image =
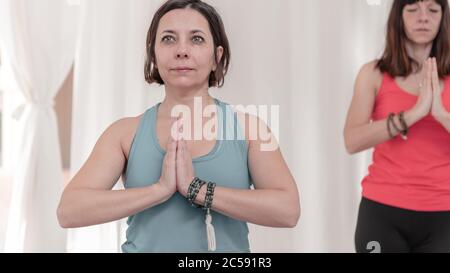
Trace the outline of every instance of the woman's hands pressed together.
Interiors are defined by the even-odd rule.
[[[440,86],[438,73],[436,60],[434,57],[431,62],[432,62],[431,75],[432,95],[433,99],[431,113],[434,118],[438,121],[442,123],[447,119],[447,121],[450,117],[450,114],[445,108],[442,101],[442,91]]]
[[[300,207],[298,190],[295,181],[286,164],[279,149],[267,152],[260,149],[263,140],[259,138],[253,142],[249,142],[248,151],[248,169],[251,176],[254,188],[235,188],[216,186],[214,192],[214,200],[211,209],[218,213],[237,220],[270,227],[286,227],[291,228],[297,225],[300,214]],[[188,148],[186,138],[187,128],[182,127],[187,125],[185,120],[177,120],[172,126],[170,139],[164,161],[161,177],[157,187],[167,190],[162,191],[164,195],[163,202],[167,201],[176,192],[186,197],[191,183],[196,176],[192,156]],[[197,205],[205,204],[206,192],[206,187],[202,187],[195,200]],[[241,122],[245,122],[244,115]]]
[[[426,66],[426,74],[424,83],[424,87],[419,89],[418,99],[416,104],[413,110],[420,118],[419,119],[423,118],[429,114],[432,108],[433,104],[433,88],[435,87],[432,81],[432,74],[433,70],[432,59],[428,58],[425,64]],[[439,86],[439,81],[438,84]]]
[[[194,179],[195,175],[191,156],[186,143],[182,136],[183,124],[182,120],[178,119],[173,125],[167,146],[167,151],[163,163],[161,177],[158,184],[163,187],[167,194],[167,199],[171,197],[175,192],[179,192],[182,196],[186,197],[190,183]]]
[[[441,124],[450,132],[450,114],[444,106],[442,99],[442,94],[443,90],[441,88],[437,66],[436,58],[429,58],[426,62],[426,71],[425,84],[424,88],[421,88],[419,93],[417,102],[415,106],[411,111],[416,118],[415,120],[417,121],[425,117],[430,114]]]

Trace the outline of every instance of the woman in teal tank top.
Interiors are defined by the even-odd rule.
[[[129,217],[128,221],[127,240],[122,246],[123,252],[170,252],[174,250],[184,252],[201,252],[207,250],[206,232],[203,211],[190,205],[182,194],[175,192],[169,200],[159,205]],[[237,117],[229,110],[225,110],[228,105],[216,99],[217,106],[221,108],[219,120],[225,128],[219,127],[219,136],[224,130],[237,132],[239,137],[235,140],[218,140],[211,151],[206,155],[192,159],[195,175],[206,181],[213,181],[220,187],[248,190],[252,183],[247,164],[247,145],[240,129],[231,127],[237,122],[225,121]],[[133,142],[127,168],[125,184],[125,188],[137,188],[147,186],[150,181],[159,181],[164,157],[167,153],[159,145],[156,134],[156,121],[159,104],[147,111],[144,115]],[[246,223],[212,211],[212,216],[217,244],[217,252],[249,252],[248,231]],[[232,113],[224,117],[222,113]]]
[[[90,158],[65,190],[58,211],[58,218],[62,226],[69,228],[103,223],[128,217],[126,239],[122,247],[122,252],[250,252],[247,222],[265,226],[291,228],[296,226],[300,215],[299,195],[296,184],[285,162],[278,146],[270,150],[260,148],[267,142],[245,125],[256,122],[258,131],[269,128],[257,118],[237,111],[228,104],[209,95],[209,87],[222,87],[230,59],[230,50],[222,20],[214,8],[199,0],[169,0],[161,6],[154,16],[147,37],[147,59],[145,67],[146,82],[164,85],[166,96],[162,102],[148,109],[141,117],[125,165],[124,183],[125,191],[111,191],[111,179],[107,182],[106,163],[119,155],[102,148],[110,138],[107,133],[120,130],[111,126],[100,139]],[[210,128],[209,135],[205,136],[205,128]],[[104,185],[99,185],[96,179],[103,180]],[[211,115],[205,114],[207,108]],[[87,179],[91,184],[87,188]]]

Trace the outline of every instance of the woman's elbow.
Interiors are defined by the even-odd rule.
[[[299,221],[301,214],[300,198],[300,194],[298,190],[298,188],[297,187],[295,191],[288,191],[289,193],[290,194],[285,196],[285,200],[287,201],[284,206],[284,207],[286,213],[284,219],[283,227],[288,228],[295,228],[297,225]],[[295,182],[294,180],[294,184],[298,184]],[[296,192],[293,195],[292,192]]]
[[[344,141],[346,150],[349,155],[353,155],[363,151],[364,149],[365,148],[361,146],[363,145],[358,138],[358,135],[354,132],[345,130],[344,133]]]
[[[283,219],[279,218],[280,222],[279,222],[278,226],[282,228],[295,228],[297,225],[299,221],[301,213],[300,205],[299,202],[292,202],[294,203],[283,206],[284,213],[283,213],[279,215],[283,215]]]
[[[345,147],[347,152],[349,155],[353,155],[357,153],[358,151],[355,147],[351,145],[346,143]]]
[[[68,218],[66,214],[64,209],[60,205],[57,209],[57,216],[58,222],[61,227],[65,229],[70,228],[70,222],[69,224]]]
[[[75,225],[72,220],[73,219],[67,209],[63,204],[62,202],[61,202],[58,207],[56,212],[57,216],[57,219],[60,226],[65,229],[71,228],[75,228]]]
[[[299,205],[297,206],[296,206],[287,218],[285,225],[286,228],[295,228],[297,225],[299,221],[301,214],[301,210]]]
[[[351,141],[350,137],[346,135],[344,135],[344,139],[345,145],[346,150],[349,155],[353,155],[359,152],[358,147],[353,143],[355,142]]]

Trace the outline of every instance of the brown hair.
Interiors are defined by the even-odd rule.
[[[217,62],[217,55],[216,48],[220,46],[223,47],[223,53],[222,57],[218,63],[216,71],[211,71],[209,78],[209,87],[213,87],[215,86],[222,87],[224,83],[224,79],[227,72],[231,56],[231,54],[228,40],[221,17],[213,7],[199,0],[169,0],[162,5],[155,14],[147,35],[146,47],[147,57],[144,70],[145,80],[150,84],[155,83],[164,84],[164,82],[160,75],[156,66],[155,43],[158,26],[161,19],[164,15],[172,10],[179,9],[192,9],[197,11],[205,17],[209,24],[210,30],[212,34],[214,45],[214,61]]]
[[[377,67],[382,72],[386,72],[392,76],[397,76],[406,77],[413,73],[415,69],[418,69],[420,65],[412,58],[408,54],[406,48],[406,43],[407,37],[404,28],[403,15],[403,10],[406,5],[413,4],[423,0],[394,0],[390,13],[387,26],[386,46],[382,57],[377,63]],[[438,33],[433,43],[430,57],[436,57],[438,73],[441,79],[450,74],[450,19],[449,6],[447,0],[435,0],[441,7],[443,13]]]

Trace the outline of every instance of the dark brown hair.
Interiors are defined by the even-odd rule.
[[[213,7],[199,0],[169,0],[162,5],[155,14],[147,35],[146,47],[147,57],[144,70],[145,76],[145,80],[150,84],[155,83],[164,84],[164,82],[160,75],[156,65],[155,45],[157,30],[161,19],[164,15],[172,10],[179,9],[191,9],[195,10],[204,16],[208,22],[210,30],[212,34],[214,45],[214,61],[217,62],[217,54],[216,50],[219,46],[223,47],[223,56],[217,64],[217,69],[211,72],[209,79],[209,87],[222,87],[224,83],[224,78],[228,70],[231,54],[228,40],[221,17]]]
[[[407,37],[404,29],[403,14],[403,10],[406,5],[413,4],[423,0],[394,0],[390,13],[387,26],[386,46],[382,57],[377,63],[377,67],[382,72],[386,72],[392,76],[406,77],[419,68],[419,64],[408,55],[406,48]],[[433,43],[430,57],[436,57],[438,73],[441,79],[450,74],[450,21],[449,6],[447,0],[434,0],[442,7],[442,17],[438,33]]]

